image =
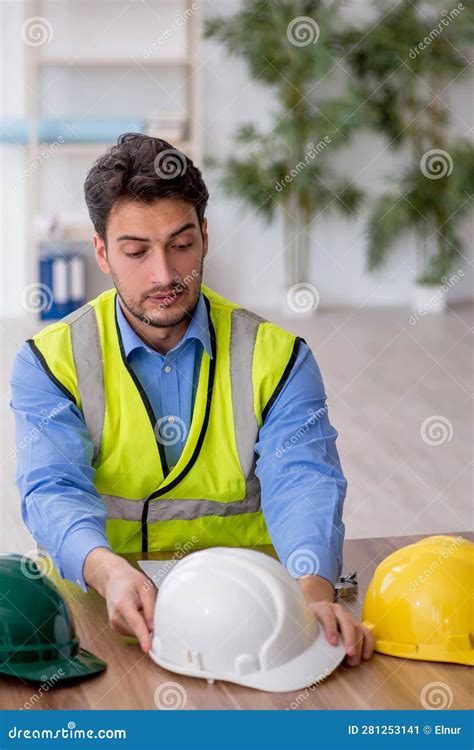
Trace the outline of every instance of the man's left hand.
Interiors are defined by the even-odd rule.
[[[338,630],[341,632],[346,652],[346,661],[349,666],[358,666],[362,660],[368,660],[372,655],[374,648],[373,636],[369,629],[358,622],[344,605],[333,601],[334,595],[334,589],[327,579],[314,575],[300,578],[298,582],[307,602],[323,626],[327,641],[333,645],[337,644]]]

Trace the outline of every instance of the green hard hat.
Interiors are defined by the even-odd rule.
[[[72,616],[62,596],[52,581],[44,575],[32,558],[18,555],[0,555],[0,673],[38,682],[54,682],[88,676],[104,670],[106,663],[81,647],[75,631]]]

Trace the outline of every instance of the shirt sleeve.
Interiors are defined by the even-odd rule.
[[[295,363],[285,384],[271,408],[260,431],[255,448],[257,454],[256,475],[260,479],[262,508],[270,537],[280,559],[294,579],[310,574],[322,576],[334,585],[342,572],[343,546],[345,527],[342,520],[343,504],[348,484],[343,474],[336,444],[338,433],[329,420],[327,398],[320,370],[309,347],[302,341]]]
[[[28,345],[24,344],[16,355],[10,379],[11,391],[10,407],[14,414],[15,426],[16,483],[20,493],[23,520],[38,544],[49,552],[62,577],[73,581],[87,591],[82,570],[84,561],[89,552],[97,546],[111,548],[106,535],[106,508],[94,485],[94,470],[92,466],[93,447],[81,412],[50,378]]]

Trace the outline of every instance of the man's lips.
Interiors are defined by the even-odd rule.
[[[161,294],[149,295],[149,299],[159,302],[164,303],[170,303],[174,301],[181,293],[181,291],[174,291],[176,292],[171,292],[167,294]]]

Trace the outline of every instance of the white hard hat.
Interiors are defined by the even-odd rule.
[[[193,553],[179,561],[163,582],[159,590],[154,617],[154,634],[150,656],[160,666],[180,674],[212,679],[220,679],[267,691],[283,692],[301,689],[325,678],[337,667],[344,657],[345,651],[340,637],[337,645],[330,644],[298,585],[278,561],[261,552],[238,548],[215,547]]]

